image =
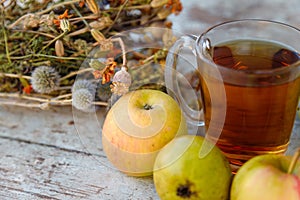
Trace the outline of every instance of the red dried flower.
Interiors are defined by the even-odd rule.
[[[95,79],[103,78],[102,79],[102,84],[104,84],[110,82],[110,81],[114,74],[115,68],[117,64],[114,60],[113,58],[108,58],[106,62],[106,67],[105,65],[104,69],[100,70],[94,70],[93,73]]]
[[[180,1],[181,0],[168,0],[168,3],[166,5],[167,8],[172,7],[171,10],[172,13],[177,14],[178,14],[182,11],[183,7]]]
[[[68,9],[66,9],[63,14],[59,15],[58,18],[59,19],[53,19],[53,23],[57,26],[59,27],[60,25],[60,20],[63,19],[67,19],[73,16],[74,15],[69,15],[68,13]]]
[[[79,3],[79,7],[82,8],[85,4],[85,0],[80,0]]]
[[[32,91],[33,90],[32,85],[28,85],[23,88],[23,92],[26,94],[30,94]]]

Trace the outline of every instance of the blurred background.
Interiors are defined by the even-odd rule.
[[[220,0],[181,0],[183,6],[183,10],[180,14],[176,16],[174,15],[170,16],[170,19],[173,23],[173,29],[179,31],[183,31],[183,33],[188,33],[198,35],[213,25],[220,23],[220,22],[237,19],[252,18],[256,18],[272,20],[283,22],[289,24],[298,28],[300,28],[300,1],[298,0],[226,0],[228,1]]]

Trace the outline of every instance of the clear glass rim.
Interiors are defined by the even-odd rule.
[[[253,19],[249,18],[251,19],[243,19],[226,21],[215,25],[211,27],[204,32],[199,36],[197,37],[196,42],[196,50],[197,52],[205,62],[217,67],[225,71],[229,71],[235,73],[253,76],[253,75],[257,75],[257,76],[261,75],[276,74],[281,74],[287,71],[293,70],[293,68],[297,68],[298,66],[300,69],[300,59],[298,61],[287,66],[273,69],[263,69],[252,71],[238,70],[232,69],[219,65],[215,63],[209,58],[202,53],[203,48],[201,43],[203,39],[209,32],[219,27],[220,27],[236,23],[251,22],[260,22],[272,24],[279,25],[292,30],[299,32],[299,39],[300,37],[300,29],[297,28],[291,25],[281,22],[272,20],[260,19]],[[296,52],[299,56],[300,57],[300,53],[297,49]]]

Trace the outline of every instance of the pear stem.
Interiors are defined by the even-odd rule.
[[[288,172],[286,173],[291,174],[296,166],[296,164],[300,156],[300,148],[298,148],[294,154],[292,158],[292,160],[289,166]]]

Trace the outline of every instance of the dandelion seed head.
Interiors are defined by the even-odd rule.
[[[86,112],[89,112],[93,110],[92,104],[94,100],[94,94],[93,94],[87,89],[80,89],[72,93],[72,105],[79,110]]]
[[[38,67],[33,71],[31,76],[32,78],[31,82],[33,90],[39,93],[45,93],[47,94],[52,92],[56,90],[59,86],[59,79],[60,77],[58,73],[55,69],[55,68],[47,66],[41,66],[39,67]]]
[[[95,94],[96,90],[96,85],[90,80],[82,79],[80,79],[75,81],[72,87],[72,93],[73,93],[81,89],[87,89],[91,94]]]

